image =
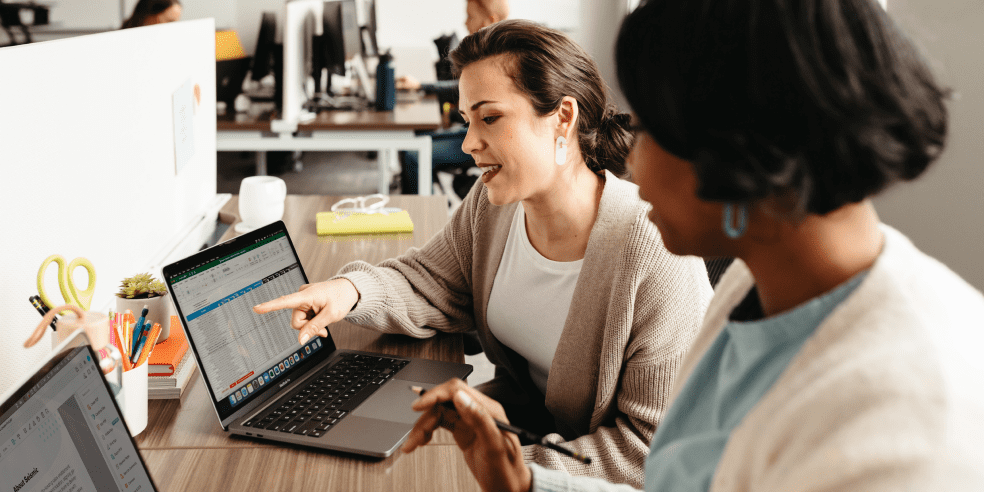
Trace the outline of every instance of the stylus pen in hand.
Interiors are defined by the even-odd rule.
[[[537,443],[571,457],[583,463],[587,464],[591,464],[591,458],[588,457],[549,441],[545,437],[498,420],[494,419],[497,427],[501,430],[513,433],[528,441]],[[438,404],[447,411],[450,411],[457,415],[456,409],[451,401],[445,401]],[[425,394],[426,390],[418,386],[410,386],[410,390],[422,397]]]

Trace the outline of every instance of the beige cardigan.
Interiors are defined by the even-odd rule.
[[[541,446],[525,446],[526,460],[573,474],[603,477],[611,481],[641,486],[648,445],[662,414],[678,367],[697,331],[712,294],[703,262],[698,258],[676,257],[665,250],[657,230],[647,219],[648,206],[639,199],[637,186],[608,174],[567,319],[550,369],[544,403],[555,419],[560,434],[551,435],[552,440],[563,441],[594,459],[591,465],[582,464]],[[398,258],[387,260],[374,267],[364,262],[350,263],[338,275],[351,280],[360,293],[360,301],[345,320],[388,333],[400,333],[422,338],[432,336],[436,330],[448,332],[475,330],[490,361],[497,366],[496,379],[480,388],[497,399],[526,404],[525,395],[539,394],[528,373],[526,360],[496,340],[486,324],[486,309],[517,204],[496,207],[489,203],[484,185],[479,181],[449,223],[421,249],[412,248]]]
[[[984,296],[942,264],[916,249],[906,237],[887,226],[881,226],[886,238],[883,251],[861,284],[822,321],[779,378],[730,435],[711,482],[710,492],[780,491],[803,492],[904,491],[984,491]],[[754,281],[746,265],[737,259],[720,280],[702,329],[680,371],[674,397],[724,326],[730,313],[748,293]],[[564,492],[624,491],[628,488],[532,467],[535,491]]]

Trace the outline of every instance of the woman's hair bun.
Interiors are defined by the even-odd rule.
[[[588,166],[596,172],[607,169],[619,177],[626,177],[627,171],[625,164],[625,160],[633,145],[633,136],[631,130],[631,116],[627,113],[620,113],[614,106],[607,108],[602,118],[594,141],[593,158],[588,160]]]

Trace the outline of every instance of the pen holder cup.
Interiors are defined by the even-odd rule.
[[[57,331],[52,331],[51,342],[53,349],[73,334],[77,329],[84,329],[93,349],[97,351],[107,346],[109,342],[109,327],[108,318],[106,314],[98,312],[86,311],[80,322],[78,315],[73,312],[69,312],[58,321],[57,325]]]
[[[146,428],[148,421],[148,364],[146,362],[128,371],[122,372],[122,380],[121,389],[116,399],[122,409],[124,418],[132,436],[138,435]]]
[[[162,330],[157,340],[157,344],[164,341],[169,337],[171,315],[176,314],[171,301],[171,292],[164,295],[150,298],[134,299],[116,298],[116,310],[120,313],[125,313],[128,309],[133,313],[134,319],[138,318],[144,305],[148,306],[148,313],[146,320],[152,323],[160,323]]]

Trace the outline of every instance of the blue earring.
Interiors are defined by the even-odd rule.
[[[734,239],[740,238],[744,233],[747,227],[748,217],[748,213],[746,204],[739,204],[737,208],[737,224],[734,224],[734,204],[730,203],[726,203],[723,208],[723,229],[725,233],[729,238]]]

